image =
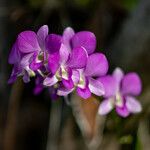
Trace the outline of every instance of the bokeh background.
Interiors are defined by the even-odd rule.
[[[150,0],[0,0],[0,150],[149,150],[150,148]],[[49,91],[46,89],[38,96],[33,95],[34,80],[28,84],[24,84],[20,78],[14,85],[8,85],[7,81],[11,72],[12,66],[8,64],[8,57],[12,45],[16,38],[18,33],[25,30],[32,30],[36,31],[42,24],[48,24],[51,33],[56,33],[61,34],[64,28],[68,26],[74,27],[75,31],[88,30],[94,32],[97,38],[97,50],[106,54],[110,64],[109,73],[118,66],[122,68],[125,72],[134,71],[138,72],[143,81],[143,90],[142,94],[139,98],[143,106],[142,113],[123,119],[119,117],[113,112],[106,117],[98,116],[97,111],[99,104],[96,97],[92,97],[85,101],[73,94],[70,97],[71,104],[67,105],[64,99],[60,98],[54,101],[50,99]]]

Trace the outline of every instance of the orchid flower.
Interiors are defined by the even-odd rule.
[[[141,112],[142,108],[141,105],[135,97],[136,96],[138,96],[141,92],[142,87],[141,86],[141,81],[139,77],[136,73],[132,72],[125,75],[124,75],[123,71],[119,68],[117,68],[113,73],[113,75],[111,76],[109,75],[99,78],[99,80],[103,85],[105,89],[104,99],[100,105],[99,110],[99,114],[104,115],[108,114],[114,107],[119,116],[125,117],[129,116],[132,113],[136,113]]]
[[[78,95],[85,99],[86,99],[91,96],[91,92],[99,96],[100,96],[103,94],[104,94],[103,86],[100,82],[100,81],[95,80],[94,77],[98,77],[102,76],[106,74],[108,69],[108,63],[106,57],[102,54],[101,53],[91,54],[95,51],[96,43],[96,39],[94,34],[88,31],[83,31],[76,33],[70,28],[67,28],[64,32],[64,39],[66,47],[69,49],[68,51],[71,51],[71,48],[73,48],[73,51],[78,48],[83,49],[81,48],[85,49],[89,56],[87,58],[87,62],[84,68],[75,67],[73,71],[72,70],[72,75],[70,79],[70,80],[72,84],[72,80],[74,86],[70,86],[70,88],[67,88],[66,84],[69,84],[63,82],[65,87],[62,87],[58,89],[58,95],[64,96],[70,94],[76,87]],[[85,58],[79,59],[76,57],[72,56],[70,60],[73,63],[79,63],[81,65],[83,62]],[[64,50],[64,55],[67,50]]]
[[[15,81],[17,77],[18,76],[23,75],[24,82],[28,82],[30,80],[29,77],[34,76],[35,76],[35,74],[34,70],[37,70],[42,64],[43,59],[44,55],[45,47],[45,40],[48,34],[48,27],[49,26],[45,25],[38,30],[37,35],[35,32],[31,31],[25,31],[20,33],[13,47],[9,56],[9,63],[14,65],[14,66],[9,82],[11,83]]]
[[[60,46],[59,52],[49,56],[48,61],[48,66],[49,70],[51,73],[50,75],[46,77],[43,83],[46,86],[52,86],[56,85],[57,82],[62,81],[63,85],[68,89],[72,89],[74,87],[74,83],[72,79],[72,75],[76,69],[81,69],[85,67],[87,62],[87,59],[88,55],[86,50],[84,47],[80,46],[77,47],[72,49],[69,42],[70,42],[70,40],[74,34],[74,32],[71,28],[67,28],[64,32],[63,36],[62,37],[62,42]],[[51,49],[51,47],[48,47],[48,49]],[[56,46],[58,45],[57,43]],[[53,48],[54,50],[54,47]]]

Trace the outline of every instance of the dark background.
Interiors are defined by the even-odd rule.
[[[0,150],[58,150],[102,150],[149,150],[150,146],[150,0],[0,0]],[[22,79],[18,79],[14,85],[8,85],[7,81],[11,72],[12,66],[8,64],[8,56],[18,33],[24,30],[32,30],[37,31],[42,24],[47,24],[51,33],[55,33],[62,34],[64,28],[68,26],[74,27],[75,31],[88,30],[94,32],[97,38],[97,50],[106,54],[110,64],[109,73],[118,66],[122,68],[125,72],[134,71],[138,72],[143,81],[143,90],[142,94],[139,98],[143,106],[143,110],[141,114],[129,117],[125,119],[120,118],[113,112],[106,117],[97,116],[96,113],[99,104],[95,97],[91,97],[89,100],[85,101],[74,95],[71,96],[71,104],[69,107],[62,97],[55,101],[51,100],[48,89],[46,89],[38,96],[33,95],[34,80],[27,84],[22,83]]]

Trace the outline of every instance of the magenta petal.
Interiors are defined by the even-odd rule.
[[[69,52],[67,48],[64,44],[61,44],[61,46],[59,52],[60,58],[60,62],[61,64],[65,64],[67,61],[69,57]]]
[[[98,96],[101,96],[105,94],[104,88],[101,82],[100,81],[95,79],[89,78],[89,88],[92,93]]]
[[[38,42],[36,33],[32,31],[23,31],[25,32],[21,32],[18,36],[18,37],[17,41],[19,50],[23,53],[28,53],[36,51],[39,51],[40,49]]]
[[[84,47],[87,51],[88,54],[90,54],[94,52],[96,47],[96,39],[95,35],[91,32],[87,31],[82,31],[77,33],[73,36],[72,40],[72,44],[73,48],[80,47],[80,46]]]
[[[133,73],[129,73],[125,75],[122,81],[122,86],[121,90],[123,94],[140,95],[139,94],[141,93],[142,85],[140,78],[138,75],[139,74]]]
[[[61,41],[62,39],[60,35],[54,34],[49,34],[46,39],[46,48],[50,54],[52,54],[58,52],[61,46]]]
[[[66,96],[71,93],[74,89],[73,87],[73,89],[59,88],[57,91],[57,95],[62,96]]]
[[[74,88],[74,84],[72,80],[73,79],[67,79],[69,80],[62,79],[62,82],[65,88],[70,89]]]
[[[142,111],[142,107],[139,101],[133,97],[129,96],[126,96],[125,100],[126,98],[126,106],[128,110],[132,113],[137,113]]]
[[[119,115],[123,117],[125,117],[129,116],[130,113],[125,105],[122,107],[116,107],[116,111],[118,114]]]
[[[20,55],[17,44],[15,43],[13,46],[9,55],[9,59],[8,60],[9,64],[15,64],[19,62],[21,57],[21,53]]]
[[[66,46],[69,52],[71,51],[71,40],[75,33],[74,31],[71,27],[67,27],[64,31],[63,34],[62,41],[65,46]]]
[[[91,93],[88,87],[84,88],[86,89],[77,88],[77,94],[84,99],[90,98],[91,97]]]
[[[46,38],[48,35],[48,30],[49,30],[47,25],[43,25],[38,31],[37,33],[37,37],[39,44],[42,49],[45,49],[45,42]]]
[[[117,84],[115,78],[112,76],[108,75],[103,77],[102,77],[98,79],[103,85],[105,92],[104,96],[108,98],[108,97],[115,96],[117,91]]]
[[[37,59],[38,54],[39,53],[35,52],[32,58],[31,62],[29,66],[31,70],[35,71],[40,68],[43,64],[43,62],[42,61],[38,62],[37,62],[36,58]]]
[[[102,101],[99,107],[98,112],[100,115],[105,115],[109,113],[114,107],[114,106],[111,99],[106,99]]]
[[[49,55],[48,62],[48,69],[53,73],[51,74],[55,74],[57,70],[58,70],[60,65],[59,64],[59,58],[60,60],[59,54],[56,53],[54,54]]]
[[[46,77],[43,82],[43,85],[46,86],[52,86],[58,82],[58,78],[57,80],[56,76],[51,76],[53,77]]]
[[[97,53],[90,55],[88,58],[86,67],[85,71],[85,75],[88,76],[102,76],[106,74],[108,70],[108,62],[104,54],[98,53]]]
[[[77,47],[79,48],[75,48],[71,51],[73,52],[71,53],[68,61],[67,64],[70,68],[79,69],[83,68],[83,66],[84,68],[87,62],[87,57],[88,57],[87,53],[85,49],[81,47]]]

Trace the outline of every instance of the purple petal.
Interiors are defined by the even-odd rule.
[[[22,73],[22,69],[19,64],[15,65],[14,65],[11,75],[8,81],[8,84],[11,84],[15,82],[17,78],[17,76],[18,76]]]
[[[116,81],[113,76],[108,75],[103,77],[102,77],[98,79],[103,85],[105,92],[104,96],[108,98],[108,97],[115,96],[117,91],[117,85]]]
[[[130,113],[125,105],[122,107],[116,107],[116,111],[118,114],[119,115],[123,117],[125,117],[129,116]]]
[[[23,77],[23,81],[26,83],[30,82],[30,77],[27,71],[26,70]]]
[[[57,70],[58,70],[60,65],[59,64],[59,58],[60,60],[59,54],[55,53],[50,55],[49,54],[48,63],[48,69],[53,73],[51,74],[55,74]]]
[[[52,54],[58,52],[61,46],[61,41],[62,39],[60,35],[55,34],[51,34],[47,36],[46,41],[46,48],[50,54]]]
[[[91,93],[88,87],[84,88],[86,89],[77,88],[77,94],[84,99],[90,98],[91,97]]]
[[[39,44],[42,49],[45,49],[45,40],[48,35],[48,30],[49,30],[47,25],[43,25],[38,31],[37,33],[37,37]]]
[[[59,88],[57,91],[57,95],[62,96],[66,96],[71,93],[74,89],[73,87],[73,89]]]
[[[99,107],[98,112],[100,115],[105,115],[109,113],[114,107],[114,105],[112,101],[112,99],[106,99],[102,101]]]
[[[87,62],[87,57],[88,57],[87,53],[85,49],[81,47],[77,47],[79,48],[75,48],[71,51],[73,52],[71,53],[68,61],[67,64],[70,68],[79,69],[83,68],[83,66],[84,68]]]
[[[140,78],[136,73],[129,73],[125,75],[122,81],[122,88],[121,90],[123,94],[140,95],[139,94],[141,93],[142,85]]]
[[[63,79],[62,78],[62,82],[65,88],[70,89],[74,88],[74,84],[71,78],[67,80]]]
[[[67,48],[64,44],[61,44],[61,46],[59,52],[60,58],[60,62],[61,64],[65,64],[67,61],[69,57],[69,52]]]
[[[25,68],[27,65],[28,67],[31,62],[32,56],[33,58],[34,53],[30,53],[28,54],[27,54],[23,57],[22,58],[20,64],[22,68]]]
[[[96,39],[95,35],[91,32],[87,31],[82,31],[77,33],[73,36],[72,40],[72,44],[73,48],[79,47],[81,46],[85,48],[88,54],[90,54],[94,52],[96,47]]]
[[[28,53],[36,51],[39,51],[40,49],[37,38],[37,34],[36,36],[35,32],[31,31],[25,31],[23,32],[18,35],[18,37],[17,41],[19,50],[23,53]]]
[[[121,68],[120,69],[119,67],[115,69],[113,73],[113,76],[116,80],[119,85],[120,85],[120,83],[124,76],[124,74]]]
[[[15,43],[13,46],[9,55],[9,59],[8,60],[9,64],[15,64],[19,62],[21,57],[20,53],[19,52],[17,44]]]
[[[40,68],[43,64],[43,62],[42,61],[38,62],[37,61],[38,53],[34,53],[34,54],[31,61],[30,66],[29,64],[30,70],[31,68],[34,72],[35,71]]]
[[[90,55],[88,58],[86,67],[85,71],[85,75],[88,76],[102,76],[106,74],[108,70],[108,62],[104,54],[98,53],[97,53]]]
[[[46,77],[43,82],[43,85],[46,86],[52,86],[58,82],[58,78],[57,80],[56,76],[51,76],[53,77]]]
[[[73,29],[70,27],[68,27],[64,30],[63,35],[62,41],[63,43],[67,48],[70,53],[71,51],[71,40],[75,33]]]
[[[9,79],[8,80],[8,84],[13,84],[17,79],[17,75],[11,75]]]
[[[101,96],[105,94],[104,88],[101,82],[97,80],[90,78],[89,79],[89,88],[92,93],[98,96]]]
[[[125,100],[126,98],[126,106],[128,110],[132,113],[137,113],[142,111],[142,107],[139,101],[133,97],[129,96],[126,96]]]

